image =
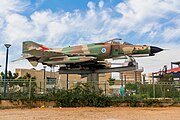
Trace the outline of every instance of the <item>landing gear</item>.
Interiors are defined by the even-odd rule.
[[[125,62],[127,65],[128,66],[136,66],[137,64],[136,60],[131,56],[126,56],[127,60],[126,58]]]
[[[128,65],[129,66],[134,66],[133,62],[129,62]]]

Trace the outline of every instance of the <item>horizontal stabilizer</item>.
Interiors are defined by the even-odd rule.
[[[17,59],[10,62],[14,62],[26,59],[27,58],[21,57]]]
[[[15,60],[14,60],[10,62],[14,62],[26,59],[34,57],[34,56],[27,54],[29,55],[25,55]]]

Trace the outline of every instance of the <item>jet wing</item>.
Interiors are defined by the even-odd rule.
[[[65,53],[65,55],[70,56],[98,56],[98,53],[86,53],[88,54],[84,53]]]
[[[31,50],[25,52],[29,54],[30,54],[36,57],[49,57],[60,56],[64,56],[64,53],[59,52],[51,50],[38,50],[35,49]]]
[[[44,63],[51,65],[54,65],[52,64],[56,65],[60,64],[58,65],[63,64],[75,64],[79,63],[80,64],[88,61],[92,61],[96,59],[96,57],[88,56],[73,56],[71,57],[66,56],[62,57],[53,57],[49,58],[49,60],[48,61],[44,61]]]
[[[53,57],[53,58],[57,56],[58,57],[66,57],[81,56],[96,56],[99,54],[95,53],[88,54],[78,53],[65,53],[59,52],[56,50],[40,50],[34,49],[32,50],[26,51],[26,53],[30,54],[36,57],[40,57],[38,58],[43,57],[47,57],[45,58],[49,57],[47,58]]]

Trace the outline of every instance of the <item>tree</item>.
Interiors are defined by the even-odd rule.
[[[107,80],[109,83],[109,85],[114,85],[115,83],[115,79],[114,78],[110,78]]]
[[[4,73],[2,71],[0,74],[2,79],[4,79]]]
[[[12,79],[13,77],[13,75],[11,71],[8,71],[7,75],[7,79]]]
[[[134,83],[127,83],[125,87],[127,88],[125,89],[132,91],[136,90],[136,84]]]
[[[172,82],[173,80],[173,75],[169,73],[166,74],[165,74],[160,78],[160,82]]]
[[[16,79],[18,77],[18,73],[13,73],[10,71],[8,71],[7,76],[6,78],[9,79]],[[5,75],[4,73],[5,72],[1,72],[0,75],[3,80]]]
[[[27,73],[22,77],[25,79],[31,79],[31,74]]]

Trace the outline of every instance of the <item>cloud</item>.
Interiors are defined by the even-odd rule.
[[[141,58],[136,59],[139,65],[139,66],[144,67],[144,72],[147,73],[153,72],[157,72],[161,69],[162,69],[164,65],[167,65],[169,70],[171,66],[170,67],[171,62],[179,61],[180,59],[179,55],[178,54],[180,50],[179,45],[177,44],[160,44],[162,45],[158,45],[165,49],[167,48],[169,49],[162,51],[164,52],[159,53],[154,56],[151,57]]]
[[[10,14],[12,15],[8,15],[6,18],[6,23],[7,23],[5,28],[2,32],[4,36],[2,37],[6,38],[5,41],[7,41],[11,43],[28,39],[32,39],[33,37],[33,35],[32,34],[28,34],[33,30],[33,27],[34,29],[33,24],[29,23],[27,18],[24,16],[17,14]]]
[[[151,39],[159,37],[169,40],[173,39],[175,37],[179,37],[172,35],[168,38],[166,33],[171,33],[174,29],[166,27],[166,22],[168,22],[170,12],[178,13],[180,5],[177,1],[173,0],[160,1],[158,0],[149,0],[145,1],[141,0],[130,0],[117,4],[115,8],[108,7],[101,9],[103,6],[105,1],[101,0],[100,1],[97,7],[94,2],[90,1],[87,5],[88,9],[85,13],[79,10],[76,10],[72,12],[63,12],[61,11],[53,12],[50,10],[36,11],[29,16],[31,17],[24,16],[15,12],[7,15],[6,16],[5,20],[0,19],[0,26],[4,26],[1,33],[5,41],[10,41],[10,42],[26,40],[34,40],[41,39],[41,41],[45,43],[53,40],[53,44],[61,43],[65,44],[73,43],[82,43],[85,41],[90,40],[94,42],[102,41],[110,39],[114,37],[122,36],[123,37],[129,36],[130,33],[134,32],[136,36],[140,37],[145,35]],[[161,19],[168,19],[163,23],[161,23]],[[176,28],[177,33],[179,33],[179,28]],[[23,10],[19,8],[19,12]],[[69,43],[67,41],[67,39],[70,39]],[[175,25],[180,23],[176,22]],[[114,13],[117,16],[113,16]],[[68,36],[72,34],[72,37]]]
[[[170,12],[174,12],[179,13],[180,11],[179,9],[180,3],[178,0],[160,0],[162,1],[156,0],[145,0],[147,1],[141,0],[127,0],[129,1],[119,3],[116,7],[116,11],[122,14],[123,14],[123,18],[127,20],[132,20],[134,22],[144,22],[144,20],[153,21],[155,21],[160,18],[166,18],[167,16],[166,14]]]
[[[104,1],[102,0],[100,0],[99,5],[98,3],[99,8],[102,8],[104,5]]]
[[[158,31],[158,34],[153,34],[153,37],[151,38],[159,37],[163,37],[159,35],[165,31],[166,31],[164,28],[168,22],[171,21],[169,24],[173,24],[172,17],[170,14],[179,14],[180,12],[179,8],[180,6],[180,2],[177,0],[165,0],[161,1],[157,0],[145,0],[147,1],[141,0],[129,0],[125,2],[122,2],[117,5],[115,10],[119,13],[122,14],[122,18],[119,18],[119,20],[114,20],[114,24],[116,24],[119,28],[122,27],[123,27],[125,31],[124,31],[126,35],[130,32],[133,31],[141,35],[145,33],[147,33],[147,36],[151,36],[152,34],[153,33],[157,33]],[[172,38],[170,37],[168,37],[166,38],[163,39],[169,40]],[[164,22],[161,21],[164,20]]]
[[[125,39],[125,41],[145,44],[144,43],[154,44],[163,43],[168,43],[170,42],[175,43],[180,37],[178,36],[180,32],[180,8],[180,2],[177,0],[129,0],[120,2],[114,6],[103,6],[107,1],[101,0],[97,3],[91,1],[87,3],[87,10],[82,12],[80,8],[71,12],[62,11],[58,11],[54,12],[50,9],[42,10],[35,10],[32,14],[28,15],[21,14],[28,9],[33,5],[29,1],[23,0],[2,0],[0,6],[0,27],[0,39],[2,44],[6,42],[13,44],[11,48],[13,56],[10,59],[14,59],[21,55],[21,45],[22,41],[30,40],[34,41],[39,42],[47,46],[54,47],[63,47],[68,45],[83,44],[87,43],[100,42],[111,39],[116,37],[120,37]],[[37,3],[38,7],[43,1]],[[165,62],[170,62],[163,59],[160,59]],[[146,63],[146,61],[141,61],[142,63]],[[166,54],[171,55],[171,52]],[[17,66],[14,63],[13,66]],[[178,48],[177,51],[180,51]],[[155,61],[151,60],[155,63]]]
[[[24,11],[25,9],[26,11],[26,9],[30,3],[29,1],[23,0],[1,0],[0,9],[1,7],[0,12],[0,17],[8,15],[14,13],[20,13]]]
[[[0,62],[0,67],[1,65],[0,70],[1,71],[5,70],[4,69],[3,63],[4,64],[5,64],[4,60],[5,62],[4,58],[5,59],[4,55],[6,54],[2,51],[0,51],[0,59],[1,57]]]
[[[178,28],[166,28],[163,32],[162,34],[164,38],[165,38],[169,40],[170,40],[174,39],[179,38],[180,32],[180,27]]]
[[[91,0],[89,3],[88,1],[87,7],[92,10],[93,9],[95,9],[96,5],[95,7],[95,2],[94,4]]]

